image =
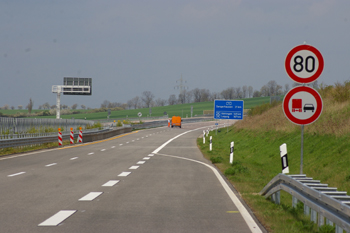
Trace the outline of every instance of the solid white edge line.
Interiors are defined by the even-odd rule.
[[[79,199],[79,201],[91,201],[93,200],[102,194],[104,192],[90,192],[90,193]]]
[[[73,214],[78,210],[62,210],[60,211],[43,222],[38,225],[39,226],[56,226],[58,225]]]
[[[120,181],[118,180],[111,180],[109,181],[102,185],[102,186],[107,187],[111,187],[118,183]]]
[[[229,196],[238,209],[248,226],[253,233],[260,233],[262,232],[260,228],[256,223],[252,217],[247,210],[236,196],[224,180],[216,169],[205,163],[198,161],[182,157],[165,155],[166,156],[178,158],[187,160],[199,163],[204,165],[210,168],[214,173]],[[203,127],[187,131],[174,137],[174,138],[170,139],[151,153],[156,154],[158,154],[161,149],[162,149],[168,144],[179,137],[183,135],[200,129],[205,128],[206,127]]]

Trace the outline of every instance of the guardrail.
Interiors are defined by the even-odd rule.
[[[298,200],[304,204],[304,213],[309,216],[311,208],[311,221],[318,223],[319,226],[324,225],[324,220],[326,217],[326,224],[332,225],[336,223],[336,233],[345,231],[350,233],[350,198],[345,191],[337,191],[337,188],[333,187],[328,187],[328,184],[322,184],[319,180],[315,180],[303,174],[301,175],[289,175],[279,174],[270,181],[259,193],[267,198],[271,196],[273,201],[279,205],[280,199],[280,190],[283,190],[291,194],[293,198],[293,207],[296,207]]]
[[[32,145],[40,145],[46,143],[54,142],[58,142],[58,134],[57,132],[55,136],[32,137],[30,138],[24,138],[8,139],[0,140],[0,148],[19,147],[27,146]],[[129,127],[130,128],[122,127],[124,128],[110,129],[106,129],[95,132],[83,132],[83,142],[90,142],[98,140],[100,140],[120,134],[130,132],[133,130]],[[61,136],[63,140],[69,140],[70,136],[70,134],[65,134]],[[77,132],[78,133],[74,133],[74,138],[78,137],[79,133]]]

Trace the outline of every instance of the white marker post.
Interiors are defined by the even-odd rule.
[[[212,151],[212,136],[210,136],[210,151]]]
[[[234,142],[231,142],[230,149],[230,164],[234,163],[233,162],[234,148]]]
[[[285,143],[280,146],[280,153],[282,165],[282,172],[283,174],[288,173],[289,173],[288,159],[287,156],[287,147]]]
[[[205,144],[205,130],[203,130],[203,144]]]

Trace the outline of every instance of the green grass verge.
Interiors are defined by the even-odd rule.
[[[11,148],[1,148],[0,151],[0,157],[3,156],[15,154],[24,153],[39,150],[53,148],[57,148],[58,146],[58,142],[53,142],[51,143],[45,143],[41,145],[35,145],[19,147]],[[70,145],[70,141],[68,140],[69,141],[64,141],[62,142],[63,146],[68,145]],[[76,141],[75,139],[75,143],[77,143]]]
[[[198,139],[197,143],[206,158],[214,162],[217,167],[221,170],[234,186],[241,194],[244,199],[253,210],[256,215],[269,231],[274,232],[331,232],[332,228],[327,226],[317,229],[317,226],[309,221],[309,217],[303,216],[302,211],[292,208],[292,199],[290,194],[281,191],[281,205],[276,205],[258,194],[268,182],[274,177],[281,172],[281,161],[279,151],[279,146],[285,142],[287,145],[290,174],[300,174],[300,154],[301,138],[300,131],[290,133],[286,133],[274,131],[255,131],[243,129],[238,130],[231,126],[228,132],[225,128],[216,134],[215,130],[209,134],[213,137],[213,150],[209,152],[209,143],[203,144],[202,138]],[[339,137],[337,138],[330,135],[316,135],[304,134],[304,173],[333,187],[338,187],[338,190],[345,191],[350,190],[350,166],[349,153],[350,145],[349,136]],[[229,165],[230,143],[232,140],[235,144],[234,150],[234,163]]]

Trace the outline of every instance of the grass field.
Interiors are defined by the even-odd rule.
[[[203,145],[202,139],[198,139],[198,145],[207,159],[212,160],[215,164],[226,176],[240,193],[259,219],[270,232],[334,232],[334,228],[327,226],[318,229],[316,225],[310,222],[310,218],[303,215],[303,207],[292,208],[291,195],[281,191],[281,205],[275,205],[258,194],[270,180],[282,171],[279,147],[283,142],[287,144],[290,174],[300,174],[301,131],[301,127],[292,123],[283,115],[281,102],[256,115],[248,116],[231,127],[228,132],[224,129],[216,135],[215,132],[210,133],[213,137],[213,151],[209,151],[208,144]],[[304,143],[303,173],[332,187],[337,187],[339,191],[350,191],[350,185],[350,110],[350,100],[338,102],[331,98],[323,98],[324,107],[321,116],[315,123],[305,126]],[[229,164],[229,146],[231,141],[235,142],[234,161],[233,165]]]
[[[210,102],[206,102],[183,104],[175,105],[159,107],[153,107],[151,116],[156,117],[163,116],[165,111],[170,117],[175,115],[183,117],[191,117],[191,106],[193,106],[193,116],[198,115],[203,115],[203,110],[213,110],[214,106],[213,102],[211,100]],[[126,117],[131,118],[137,118],[140,111],[143,117],[149,116],[149,108],[143,108],[141,109],[135,109],[115,111],[111,111],[110,119],[125,119]],[[108,113],[109,112],[87,113],[86,114],[87,110],[77,110],[83,112],[79,114],[64,115],[60,115],[62,119],[72,119],[70,118],[81,119],[94,120],[107,119]],[[244,99],[244,108],[249,109],[255,106],[270,102],[270,97],[260,97],[256,98],[250,98]],[[1,113],[6,114],[14,114],[20,111],[24,112],[28,110],[0,110]],[[37,117],[35,118],[55,118],[55,116],[43,116]],[[43,110],[32,110],[35,112]]]

